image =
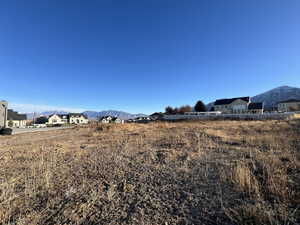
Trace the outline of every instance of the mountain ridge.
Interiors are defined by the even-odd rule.
[[[278,102],[283,101],[285,101],[291,99],[299,99],[300,101],[300,88],[283,85],[285,86],[280,86],[256,95],[252,97],[251,96],[251,101],[254,102],[263,102],[266,109],[271,108],[273,108],[277,106]],[[211,102],[206,105],[208,111],[209,110],[210,110],[214,103],[215,102]]]
[[[114,110],[106,110],[102,111],[87,111],[81,112],[85,115],[90,119],[96,119],[100,117],[107,116],[112,116],[117,117],[124,120],[136,118],[137,117],[146,116],[148,115],[140,113],[138,114],[134,114],[122,111]],[[31,113],[26,113],[28,119],[32,119],[35,117],[44,116],[48,116],[54,114],[67,114],[71,112],[64,111],[60,111],[52,110],[54,111],[50,111]]]
[[[254,96],[250,98],[252,102],[263,102],[266,108],[273,108],[277,106],[278,102],[287,100],[292,99],[300,99],[300,88],[283,85],[285,86],[280,86]],[[114,110],[106,110],[102,111],[85,111],[81,113],[85,114],[89,119],[96,119],[103,116],[111,116],[118,117],[125,120],[147,115],[141,113],[135,114],[130,113],[122,111]],[[65,111],[57,111],[49,111],[38,113],[27,113],[27,117],[31,120],[34,116],[36,117],[41,115],[48,116],[52,114],[65,114],[70,113]],[[206,104],[208,111],[211,108],[214,102]]]
[[[96,119],[100,117],[107,116],[112,116],[117,117],[124,120],[136,118],[136,117],[147,116],[147,115],[141,113],[137,114],[133,114],[122,111],[112,110],[107,110],[103,111],[99,111],[101,112],[93,111],[85,111],[82,113],[88,117],[88,118],[92,119]]]
[[[281,86],[262,93],[251,97],[251,101],[254,102],[263,102],[266,108],[275,107],[277,106],[278,102],[283,101],[285,101],[291,99],[299,99],[300,101],[300,88],[288,86],[284,85],[286,86]]]

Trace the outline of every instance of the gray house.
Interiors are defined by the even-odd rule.
[[[14,111],[10,109],[8,109],[7,113],[7,117],[6,126],[9,127],[22,128],[26,127],[27,117],[27,115],[25,114],[19,114],[19,113]]]

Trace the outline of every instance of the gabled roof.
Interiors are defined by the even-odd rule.
[[[277,102],[280,103],[287,103],[300,102],[300,99],[288,99],[288,100]]]
[[[10,109],[8,109],[7,120],[27,120],[27,115],[25,114],[20,114]]]
[[[219,99],[215,101],[214,105],[226,105],[230,104],[236,100],[240,99],[241,100],[245,101],[246,102],[250,102],[250,97],[237,97],[239,98],[224,99]]]
[[[263,109],[263,103],[251,103],[248,105],[248,109],[251,110]]]
[[[68,115],[71,117],[81,117],[82,116],[86,119],[88,119],[86,115],[82,113],[69,113]]]
[[[67,114],[53,114],[49,115],[49,118],[55,115],[56,115],[62,119],[68,119],[73,116],[74,117],[79,117],[83,116],[84,118],[88,119],[87,116],[81,113],[71,113]]]
[[[111,121],[121,120],[123,120],[117,117],[111,116],[104,116],[99,119],[102,120],[106,119],[111,118]]]
[[[51,114],[51,116],[50,114],[48,118],[50,118],[55,115],[61,118],[61,119],[68,119],[69,117],[69,115],[67,114]],[[66,118],[64,118],[64,117],[65,117]]]
[[[163,116],[165,114],[161,112],[156,112],[152,114],[148,117],[160,116]]]

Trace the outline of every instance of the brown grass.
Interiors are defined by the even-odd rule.
[[[16,224],[20,225],[35,224],[45,225],[72,224],[169,224],[277,224],[300,224],[300,189],[300,121],[207,121],[199,122],[106,125],[97,124],[66,130],[17,135],[9,137],[0,137],[0,224]]]

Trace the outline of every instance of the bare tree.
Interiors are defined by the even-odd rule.
[[[183,114],[187,112],[191,112],[193,110],[192,107],[188,105],[183,105],[185,106],[181,106],[178,111],[179,114]]]

